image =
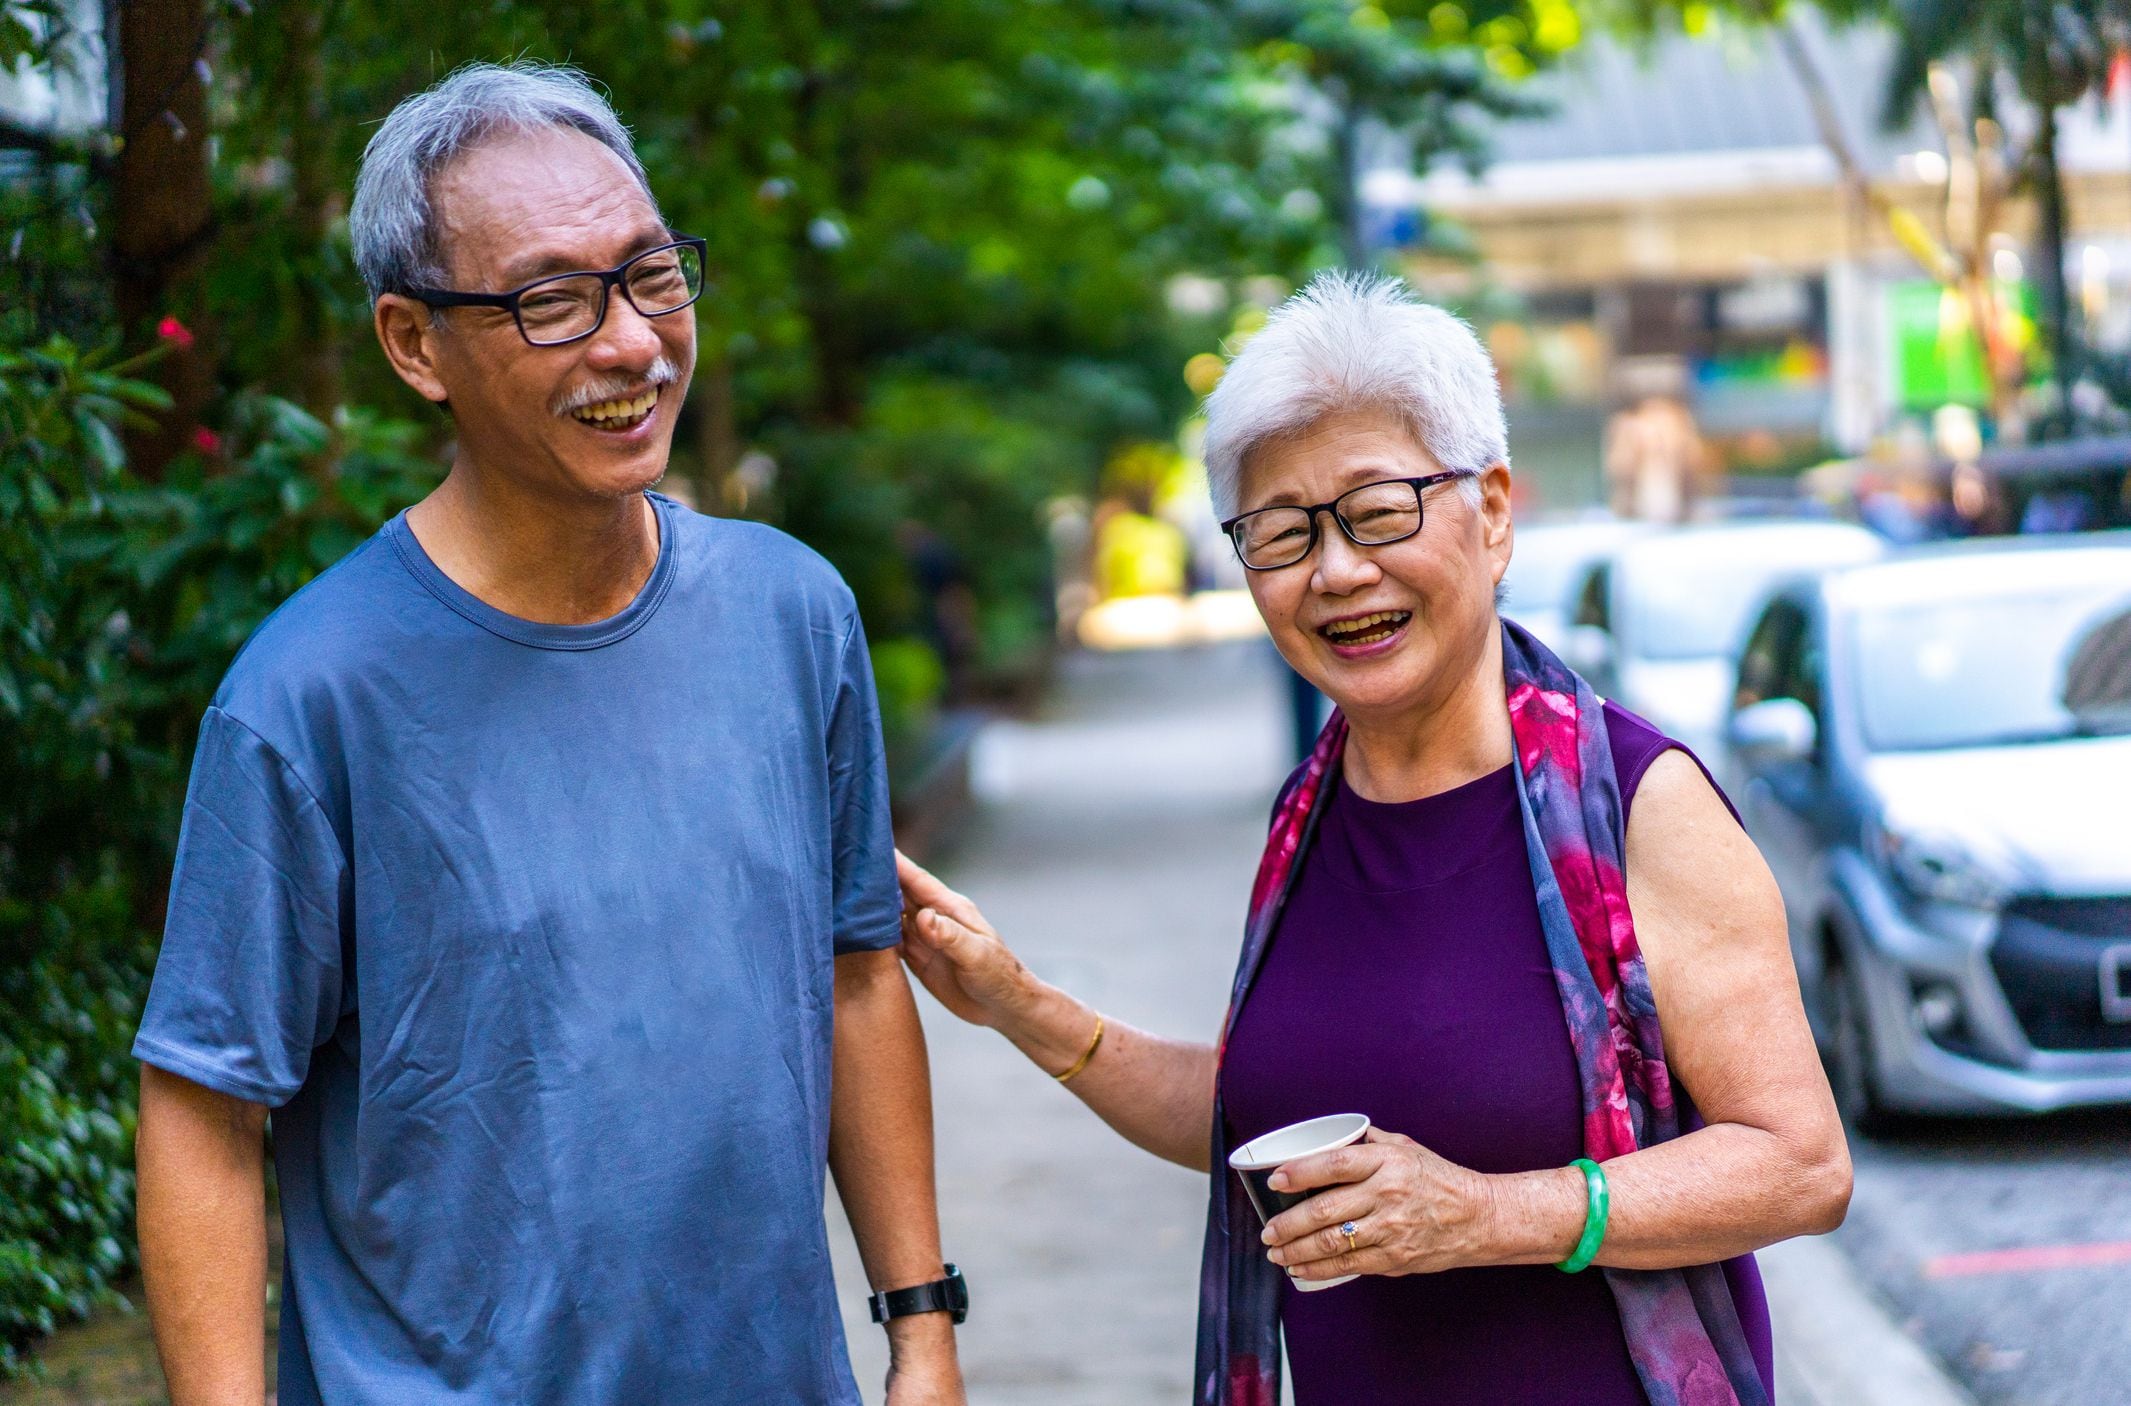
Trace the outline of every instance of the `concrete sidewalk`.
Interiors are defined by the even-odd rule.
[[[1163,654],[1075,657],[1042,720],[993,725],[977,753],[981,812],[942,876],[973,896],[1033,969],[1119,1019],[1157,1032],[1213,1038],[1223,1010],[1271,795],[1286,770],[1277,680],[1267,647],[1256,643]],[[1179,1406],[1188,1401],[1205,1181],[1130,1147],[991,1032],[964,1026],[921,995],[933,1055],[944,1247],[970,1278],[975,1308],[960,1340],[974,1406]],[[1779,1341],[1778,1396],[1785,1406],[1954,1406],[1966,1400],[1860,1288],[1835,1246],[1819,1242],[1776,1250],[1766,1266]],[[832,1198],[831,1221],[853,1363],[868,1403],[879,1403],[886,1360],[883,1333],[862,1312],[863,1275]]]

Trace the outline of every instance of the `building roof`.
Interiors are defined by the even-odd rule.
[[[1535,79],[1534,90],[1558,105],[1552,116],[1500,126],[1493,143],[1497,163],[1804,148],[1823,145],[1804,89],[1773,34],[1742,29],[1713,38],[1668,37],[1640,47],[1602,39],[1571,55],[1560,69]],[[1851,143],[1876,173],[1891,170],[1901,154],[1939,145],[1936,133],[1922,120],[1896,135],[1883,132],[1877,119],[1893,43],[1885,30],[1857,27],[1831,32],[1813,11],[1801,7],[1794,22],[1832,92]]]
[[[1485,207],[1563,205],[1833,186],[1839,172],[1817,126],[1805,88],[1772,32],[1739,27],[1707,37],[1668,36],[1639,45],[1598,37],[1531,81],[1530,92],[1555,106],[1548,116],[1499,123],[1491,135],[1493,160],[1477,180],[1458,170],[1439,170],[1418,179],[1395,162],[1370,173],[1363,188],[1371,204],[1395,207],[1417,203],[1453,212]],[[1874,177],[1909,182],[1926,179],[1915,153],[1942,164],[1940,135],[1921,109],[1905,129],[1889,133],[1878,122],[1893,42],[1885,29],[1868,26],[1831,27],[1808,7],[1797,7],[1792,21],[1832,95],[1848,144]]]

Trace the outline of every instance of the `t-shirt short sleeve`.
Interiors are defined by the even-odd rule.
[[[204,718],[184,811],[161,952],[134,1049],[136,1058],[224,1093],[278,1107],[304,1083],[313,1050],[331,1037],[341,1012],[347,868],[341,842],[311,792],[274,748],[221,708],[210,708]]]
[[[888,780],[876,692],[862,626],[854,615],[844,642],[828,735],[832,854],[833,948],[836,954],[892,948],[900,939],[901,896],[896,882]]]

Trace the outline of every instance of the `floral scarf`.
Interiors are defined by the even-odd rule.
[[[1682,1125],[1665,1061],[1656,1010],[1625,896],[1623,811],[1600,703],[1588,685],[1520,626],[1503,621],[1503,666],[1516,755],[1519,802],[1544,939],[1551,959],[1580,1079],[1586,1155],[1601,1162],[1678,1136]],[[1661,1271],[1603,1269],[1620,1314],[1629,1352],[1652,1406],[1767,1406],[1767,1399],[1720,1265]],[[1196,1406],[1275,1406],[1279,1397],[1278,1311],[1281,1271],[1264,1258],[1253,1211],[1231,1184],[1226,1122],[1216,1097],[1208,1232],[1203,1259],[1195,1389]],[[1319,815],[1318,801],[1339,767],[1348,727],[1335,711],[1310,757],[1280,797],[1255,883],[1227,1024],[1231,1027],[1285,906]]]

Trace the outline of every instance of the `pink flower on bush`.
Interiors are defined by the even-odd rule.
[[[196,336],[175,315],[167,315],[159,322],[157,328],[157,335],[160,339],[173,345],[180,350],[189,350],[194,344]]]
[[[195,428],[192,437],[192,446],[200,453],[210,457],[219,455],[223,446],[219,435],[205,426]]]

